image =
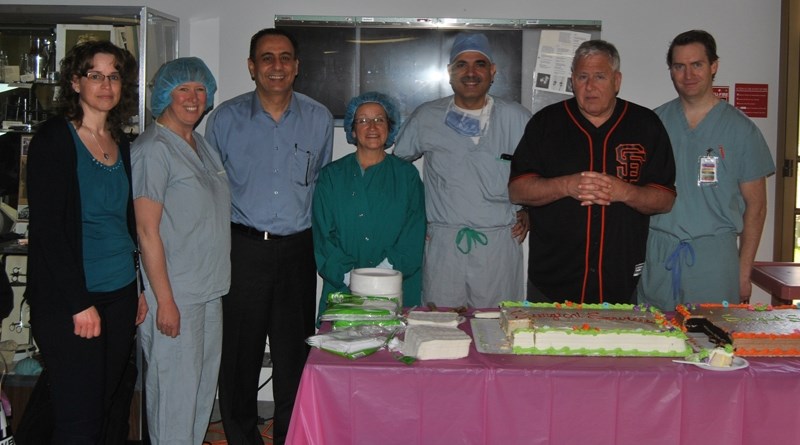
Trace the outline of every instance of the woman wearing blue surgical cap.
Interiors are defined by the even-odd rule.
[[[133,190],[135,212],[146,285],[145,295],[150,311],[139,329],[147,367],[145,378],[147,419],[151,442],[155,444],[200,444],[204,439],[213,406],[221,353],[222,323],[221,297],[228,292],[230,280],[230,195],[226,173],[218,154],[194,128],[213,103],[216,84],[212,74],[199,58],[190,57],[176,59],[161,66],[153,80],[151,108],[157,122],[140,136],[132,146]]]
[[[398,110],[390,97],[377,92],[368,92],[354,98],[349,102],[344,119],[344,128],[348,143],[356,145],[356,151],[324,167],[320,172],[313,200],[312,223],[315,257],[319,274],[324,280],[319,312],[324,311],[328,294],[335,291],[349,292],[349,272],[355,268],[386,267],[403,273],[403,301],[406,306],[418,305],[421,300],[421,269],[425,230],[424,190],[416,167],[392,155],[387,155],[385,150],[393,144],[400,125]]]

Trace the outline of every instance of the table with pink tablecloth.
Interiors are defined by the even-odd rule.
[[[800,444],[800,358],[750,358],[748,368],[734,371],[713,371],[675,363],[668,358],[641,358],[525,356],[479,353],[473,342],[468,357],[456,360],[417,361],[411,365],[400,363],[387,350],[353,361],[319,350],[312,350],[304,370],[287,439],[289,444],[581,444],[685,445]],[[470,334],[469,322],[460,326]]]

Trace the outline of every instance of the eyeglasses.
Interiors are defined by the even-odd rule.
[[[107,78],[111,83],[116,83],[121,82],[121,76],[119,73],[115,73],[107,75],[97,72],[87,72],[84,76],[92,82],[95,83],[103,83]]]
[[[377,116],[379,117],[369,118],[364,117],[360,118],[356,118],[354,121],[355,124],[359,126],[367,126],[371,124],[379,125],[383,125],[387,123],[387,119],[382,116]]]

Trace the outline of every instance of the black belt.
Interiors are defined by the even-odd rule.
[[[237,231],[245,234],[253,238],[261,240],[271,240],[286,239],[294,237],[301,234],[311,229],[307,229],[293,234],[285,235],[280,235],[268,232],[258,230],[254,228],[244,225],[232,222],[231,224],[231,228]]]

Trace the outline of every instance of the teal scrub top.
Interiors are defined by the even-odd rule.
[[[720,101],[694,129],[690,129],[679,98],[655,109],[667,130],[672,144],[676,167],[676,184],[677,196],[670,213],[651,216],[650,229],[673,234],[679,241],[732,232],[739,234],[743,227],[743,214],[745,207],[739,185],[774,173],[775,167],[767,144],[757,126],[740,111],[725,101]],[[698,185],[699,159],[710,151],[710,155],[718,158],[718,183],[714,185]]]
[[[345,274],[355,268],[377,267],[385,259],[397,270],[403,274],[403,300],[405,306],[419,305],[421,298],[421,272],[426,224],[425,219],[424,191],[417,167],[392,155],[387,155],[383,161],[362,171],[355,154],[351,153],[321,169],[313,200],[312,223],[315,257],[319,274],[324,280],[319,312],[325,311],[327,294],[334,291],[349,291],[343,280]]]

